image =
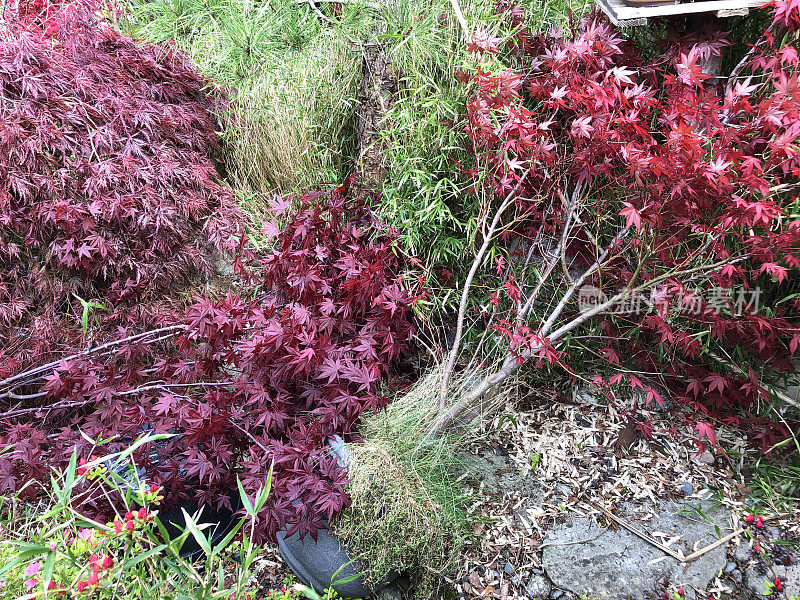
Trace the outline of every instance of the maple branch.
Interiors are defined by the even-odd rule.
[[[180,331],[186,331],[188,326],[181,324],[156,329],[114,340],[89,348],[56,361],[53,361],[25,371],[0,381],[0,387],[8,387],[13,383],[17,384],[10,387],[12,391],[24,385],[43,378],[42,374],[57,369],[62,363],[89,356],[106,356],[112,354],[110,349],[123,344],[144,340],[148,343],[153,343],[173,337]],[[0,399],[14,397],[9,393],[0,394]],[[145,340],[152,335],[160,336],[152,340]]]
[[[585,281],[589,277],[599,270],[605,262],[609,254],[616,244],[624,238],[628,231],[627,226],[619,231],[613,240],[603,251],[600,256],[594,262],[578,279],[574,280],[562,297],[559,303],[542,326],[540,335],[542,338],[546,337],[557,318],[560,316],[567,304],[574,294]]]
[[[488,231],[484,233],[484,239],[468,274],[462,292],[456,324],[455,338],[443,373],[440,394],[440,409],[444,409],[446,405],[446,398],[450,378],[458,356],[463,332],[463,323],[472,282],[478,270],[482,264],[486,252],[493,239],[503,213],[510,205],[530,172],[529,168],[524,172],[515,186],[507,195],[494,217]]]
[[[198,381],[200,382],[178,383],[174,383],[158,382],[115,393],[114,396],[124,396],[140,394],[140,393],[157,389],[162,389],[167,390],[171,388],[206,387],[221,387],[235,385],[235,381],[218,381],[210,382]]]
[[[517,323],[520,327],[527,316],[539,294],[552,273],[559,260],[563,260],[567,239],[572,228],[572,223],[578,201],[578,196],[582,195],[583,185],[577,184],[573,191],[570,202],[567,208],[567,220],[562,231],[559,242],[556,248],[552,253],[552,258],[548,261],[548,265],[534,289],[532,290],[526,303],[518,313],[517,318]],[[561,196],[563,200],[563,194]]]
[[[428,434],[430,438],[437,436],[448,429],[458,421],[464,413],[493,388],[498,387],[510,378],[522,365],[528,359],[548,344],[552,346],[567,334],[593,317],[610,309],[632,293],[638,293],[668,278],[688,275],[698,272],[711,272],[722,266],[743,261],[746,255],[684,269],[674,270],[636,286],[627,286],[606,301],[598,304],[574,317],[557,329],[548,338],[547,334],[566,307],[570,299],[585,280],[602,267],[612,250],[620,240],[624,238],[629,230],[626,226],[616,236],[589,268],[584,271],[569,287],[536,336],[538,340],[517,355],[511,353],[507,353],[500,367],[493,373],[486,376],[446,411]]]
[[[726,79],[732,80],[738,77],[739,74],[750,61],[756,49],[766,40],[766,36],[771,33],[775,26],[775,22],[771,22],[765,31],[756,43],[752,45],[748,51],[734,68]]]
[[[31,407],[25,408],[15,409],[0,413],[0,419],[5,419],[33,413],[49,411],[84,406],[96,401],[94,398],[77,401],[59,401],[52,405]]]
[[[500,385],[515,373],[528,357],[544,347],[544,343],[540,341],[533,343],[518,356],[507,354],[501,366],[495,373],[485,376],[483,380],[455,403],[440,419],[429,433],[429,437],[435,437],[453,425],[465,411],[469,409],[473,403],[482,397],[491,389]],[[622,291],[606,302],[596,306],[590,311],[581,315],[582,322],[610,307],[625,295],[626,291]],[[570,291],[579,286],[585,279],[591,275],[613,246],[613,241],[603,253],[601,257],[570,286]],[[564,300],[557,308],[559,314],[567,304]],[[615,240],[620,237],[628,229],[626,228],[619,233]],[[541,335],[539,339],[545,339]]]

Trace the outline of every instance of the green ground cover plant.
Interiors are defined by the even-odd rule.
[[[159,515],[159,508],[164,496],[163,489],[142,479],[131,457],[138,447],[169,436],[143,437],[124,451],[106,454],[102,445],[97,445],[90,461],[79,461],[75,452],[66,468],[52,470],[48,493],[32,503],[19,493],[0,497],[0,566],[0,597],[20,599],[78,597],[105,599],[139,598],[146,600],[169,598],[184,600],[256,600],[258,589],[253,567],[260,549],[253,541],[252,534],[256,516],[266,501],[270,491],[271,476],[267,477],[263,487],[252,497],[240,490],[245,514],[222,540],[212,547],[210,533],[198,526],[198,516],[184,512],[184,533],[171,539]],[[106,498],[116,511],[114,518],[101,522],[76,507],[89,494]],[[203,548],[200,558],[187,558],[180,553],[183,545],[190,536]],[[4,448],[0,454],[7,454],[13,448]]]

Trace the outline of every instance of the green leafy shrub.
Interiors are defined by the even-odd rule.
[[[465,44],[469,41],[453,12],[449,0],[429,0],[425,2],[398,2],[388,19],[388,38],[395,42],[389,47],[393,61],[400,70],[400,88],[388,118],[388,127],[381,133],[386,143],[390,175],[384,186],[384,217],[401,231],[401,240],[408,251],[434,265],[444,266],[457,272],[477,219],[480,206],[467,171],[474,166],[474,151],[466,133],[466,103],[471,90],[457,81],[458,73],[471,61]],[[513,8],[511,4],[484,0],[465,0],[459,3],[471,31],[489,31],[495,36],[510,37],[511,33],[502,15]],[[564,20],[571,11],[581,14],[592,4],[586,0],[559,0],[555,2],[524,2],[529,8],[525,15],[534,31]],[[449,283],[446,273],[442,283]]]

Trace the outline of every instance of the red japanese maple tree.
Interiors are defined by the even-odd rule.
[[[250,268],[257,284],[255,297],[230,293],[219,301],[198,298],[195,304],[168,317],[162,327],[138,333],[121,331],[118,337],[88,351],[20,373],[0,382],[0,399],[12,389],[41,388],[38,405],[4,412],[7,422],[0,446],[14,446],[14,453],[0,456],[0,487],[16,490],[30,479],[43,480],[50,465],[67,460],[75,448],[84,460],[94,451],[89,439],[113,439],[103,450],[118,451],[144,433],[173,434],[166,442],[145,444],[136,454],[138,465],[146,470],[148,480],[164,487],[171,502],[186,497],[217,506],[230,505],[229,493],[239,476],[247,492],[259,490],[274,462],[273,492],[257,532],[258,540],[273,539],[280,528],[313,534],[345,506],[344,474],[324,446],[331,435],[349,433],[363,412],[380,408],[388,400],[378,392],[392,364],[408,346],[411,333],[411,297],[400,285],[395,232],[383,229],[367,205],[348,199],[345,186],[303,195],[281,231],[270,224],[268,231],[276,235],[275,248]],[[291,203],[280,201],[273,210],[283,213]],[[28,420],[33,414],[39,417],[35,425]]]
[[[346,185],[275,203],[271,210],[285,221],[282,228],[266,223],[264,234],[272,238],[273,249],[257,258],[244,233],[244,220],[215,169],[218,124],[215,116],[226,102],[178,53],[121,36],[76,3],[44,3],[0,21],[0,340],[0,449],[0,491],[37,493],[30,481],[49,482],[50,467],[65,465],[75,451],[83,461],[95,453],[119,451],[146,433],[171,434],[172,438],[143,445],[134,456],[149,482],[162,486],[169,502],[192,498],[201,504],[228,505],[238,476],[248,493],[260,489],[274,463],[273,491],[255,536],[274,539],[279,528],[313,534],[346,504],[343,473],[324,448],[329,436],[348,433],[364,411],[377,409],[387,401],[378,390],[389,374],[389,367],[408,346],[411,333],[411,297],[400,285],[395,232],[383,228],[370,209],[377,198],[349,199]],[[220,299],[198,298],[189,306],[168,300],[193,282],[212,273],[219,256],[229,256],[245,284]],[[74,297],[108,306],[92,347],[65,305]],[[105,511],[104,498],[85,497],[83,506]]]
[[[18,13],[6,2],[0,22],[0,340],[0,376],[17,367],[90,342],[82,329],[83,305],[103,314],[104,334],[117,325],[152,323],[160,302],[213,274],[219,261],[230,260],[246,225],[229,189],[220,183],[214,159],[219,149],[217,115],[226,101],[180,54],[123,36],[98,19],[82,3],[21,2]]]
[[[791,359],[800,344],[800,304],[796,295],[781,290],[800,268],[800,221],[798,215],[800,104],[796,51],[798,3],[776,1],[773,23],[728,77],[712,77],[703,69],[709,58],[720,55],[729,44],[720,31],[676,39],[654,61],[642,61],[635,46],[597,14],[545,35],[529,33],[521,9],[500,6],[518,33],[508,42],[479,32],[470,44],[477,58],[475,71],[461,75],[476,90],[468,106],[469,127],[480,169],[473,171],[478,189],[488,195],[476,258],[464,288],[455,345],[449,357],[448,372],[456,365],[472,285],[491,247],[504,249],[507,256],[495,265],[500,280],[486,299],[483,313],[492,331],[506,339],[505,358],[462,401],[448,407],[443,384],[443,428],[528,360],[572,369],[580,356],[603,357],[612,368],[648,374],[666,384],[675,397],[697,410],[700,437],[714,441],[709,419],[723,419],[748,426],[765,451],[789,432],[786,426],[761,419],[752,412],[760,398],[785,398],[773,382],[795,369]],[[660,395],[636,377],[619,373],[609,381],[597,376],[599,385],[625,383],[648,390],[648,400],[661,402]],[[754,310],[753,291],[762,293],[760,310]]]

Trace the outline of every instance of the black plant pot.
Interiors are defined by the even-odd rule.
[[[241,507],[241,500],[237,491],[229,493],[231,509],[224,508],[214,509],[208,505],[204,506],[197,522],[201,530],[209,540],[212,549],[233,529],[238,520],[236,513]],[[192,517],[198,510],[198,502],[191,498],[193,490],[190,485],[186,491],[190,497],[189,499],[172,502],[165,498],[167,508],[159,508],[158,516],[168,534],[170,540],[177,539],[185,531],[186,521],[182,509]],[[137,467],[136,474],[127,462],[120,463],[112,460],[105,463],[106,467],[120,476],[131,489],[135,489],[139,482],[147,482],[147,474],[143,468]],[[181,557],[191,559],[203,554],[203,549],[191,533],[186,538],[179,553]],[[149,453],[150,462],[158,465],[162,460],[158,442]]]
[[[277,533],[280,554],[295,574],[307,585],[314,588],[318,593],[323,593],[326,588],[333,587],[339,595],[345,598],[363,598],[373,595],[398,576],[396,572],[390,572],[385,581],[373,587],[368,586],[358,570],[357,565],[336,537],[325,530],[319,530],[316,541],[307,535],[301,540],[296,532],[293,536],[286,536],[287,527]],[[336,457],[340,466],[347,467],[353,458],[343,440],[336,436],[328,442],[331,451]],[[346,581],[337,584],[336,581]]]
[[[230,494],[232,510],[226,508],[212,509],[209,505],[204,506],[197,522],[201,530],[209,540],[211,547],[215,547],[233,528],[240,518],[236,516],[236,512],[241,508],[239,496]],[[186,527],[186,521],[181,509],[184,509],[191,517],[198,509],[198,504],[196,500],[186,500],[173,505],[168,509],[159,511],[159,518],[164,526],[171,540],[179,537],[184,531]],[[185,558],[195,558],[203,554],[203,549],[191,533],[185,540],[181,548],[180,555]],[[209,526],[204,529],[205,524]]]

